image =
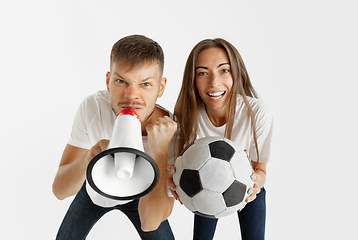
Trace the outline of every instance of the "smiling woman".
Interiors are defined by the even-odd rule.
[[[215,136],[228,138],[247,152],[251,160],[251,164],[255,172],[251,177],[254,182],[252,187],[247,190],[248,196],[245,200],[246,204],[238,213],[242,238],[244,240],[263,240],[265,233],[266,209],[265,191],[264,186],[266,179],[266,167],[270,154],[272,130],[272,114],[265,110],[252,85],[243,61],[239,53],[233,45],[222,39],[208,39],[200,42],[194,47],[189,56],[185,67],[182,86],[175,108],[174,113],[178,119],[180,128],[178,145],[177,146],[178,152],[188,143],[200,138]],[[194,234],[193,239],[213,239],[218,219],[212,219],[194,214]],[[171,187],[173,195],[179,200],[171,174],[168,178],[168,183]],[[174,164],[169,170],[175,172]],[[216,171],[223,171],[219,167]]]
[[[220,94],[224,93],[227,106],[225,106],[226,110],[226,117],[227,121],[225,129],[225,137],[231,138],[235,116],[236,116],[237,96],[241,96],[244,104],[247,107],[253,133],[253,138],[256,148],[256,155],[259,157],[257,146],[257,141],[255,131],[256,124],[255,123],[256,119],[252,110],[252,107],[247,97],[254,98],[259,98],[251,82],[243,60],[240,54],[234,46],[223,39],[218,38],[213,40],[207,39],[200,42],[193,48],[187,60],[184,72],[183,82],[176,104],[174,112],[180,121],[181,129],[181,135],[178,146],[182,146],[187,142],[194,141],[198,128],[197,124],[198,120],[198,108],[208,109],[204,99],[209,100],[210,98],[206,97],[207,93]],[[209,91],[204,94],[198,88],[198,84],[203,84],[202,88],[209,88],[204,86],[205,82],[200,78],[210,79],[210,76],[214,76],[214,73],[225,84],[220,91],[212,92]],[[220,82],[214,78],[211,83],[207,82],[210,85],[214,85]],[[185,118],[188,112],[192,113],[192,118]],[[221,112],[222,116],[224,116],[224,111]],[[209,75],[209,78],[204,77]],[[210,87],[213,89],[216,87]]]
[[[224,125],[228,120],[229,104],[233,82],[228,56],[223,49],[215,47],[216,48],[210,48],[201,52],[198,57],[196,71],[196,88],[202,100],[205,104],[207,113],[214,126],[218,127]]]

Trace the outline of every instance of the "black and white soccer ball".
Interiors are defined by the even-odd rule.
[[[173,181],[176,186],[176,191],[181,201],[188,209],[196,214],[209,218],[218,218],[226,216],[235,212],[242,208],[245,204],[245,200],[248,196],[248,189],[253,186],[253,182],[251,178],[253,171],[251,163],[243,149],[241,149],[234,143],[230,140],[220,137],[204,137],[196,140],[187,146],[175,161],[175,165],[176,171],[173,175]]]

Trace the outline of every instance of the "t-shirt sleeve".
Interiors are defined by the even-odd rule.
[[[90,149],[92,147],[91,144],[88,133],[86,123],[86,117],[85,119],[87,100],[88,102],[88,98],[82,102],[77,111],[73,122],[72,131],[70,137],[68,141],[68,144],[73,146],[86,149]]]
[[[259,163],[266,163],[269,161],[271,150],[272,141],[273,121],[273,113],[259,100],[256,105],[253,106],[253,110],[255,113],[257,121],[256,122],[256,133],[259,155]],[[253,137],[250,148],[250,159],[257,162],[257,156],[255,144]]]

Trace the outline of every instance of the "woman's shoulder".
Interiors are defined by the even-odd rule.
[[[248,103],[252,109],[252,111],[256,114],[264,114],[264,115],[268,114],[272,114],[272,113],[269,107],[263,100],[263,99],[252,97],[246,96]],[[245,106],[243,96],[239,95],[237,100],[238,104],[237,103],[237,108],[241,108]]]

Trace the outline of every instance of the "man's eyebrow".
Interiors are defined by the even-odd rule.
[[[142,82],[146,82],[147,81],[154,80],[157,78],[153,77],[150,76],[142,80],[140,81]]]
[[[155,80],[157,78],[150,76],[144,79],[138,81],[140,82],[144,82],[152,80]],[[120,80],[124,80],[126,79],[117,73],[115,72],[113,74],[118,76],[118,78],[122,79]]]
[[[122,76],[115,72],[113,73],[119,77],[119,78],[124,79]]]

